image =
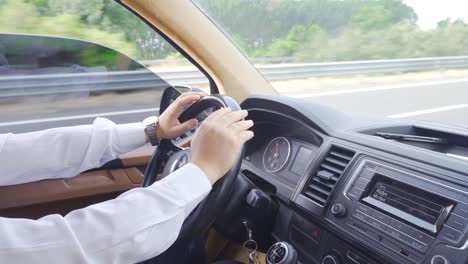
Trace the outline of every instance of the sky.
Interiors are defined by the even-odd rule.
[[[454,20],[458,18],[462,18],[466,22],[468,22],[468,0],[404,0],[405,3],[413,8],[418,16],[418,24],[420,28],[425,30],[430,29],[436,27],[438,22],[447,18],[450,18]]]

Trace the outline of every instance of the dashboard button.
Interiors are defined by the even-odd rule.
[[[428,246],[418,241],[411,238],[403,238],[406,239],[406,243],[412,248],[422,253],[424,253],[428,250]]]
[[[468,205],[463,203],[458,203],[455,208],[453,212],[467,219],[468,219]]]
[[[369,232],[366,227],[365,227],[359,223],[355,221],[351,220],[350,220],[346,223],[350,226],[360,232],[366,234]]]
[[[463,235],[464,234],[446,225],[444,225],[444,226],[440,233],[438,237],[440,241],[447,242],[450,244],[454,244],[456,245],[458,244],[462,241]]]
[[[387,234],[398,240],[402,241],[403,239],[403,234],[396,230],[392,228],[388,228],[387,230]]]
[[[369,182],[369,180],[363,179],[364,178],[359,178],[359,179],[355,181],[353,185],[355,186],[353,187],[356,187],[360,189],[364,189],[363,190],[368,186]]]
[[[463,233],[467,233],[468,231],[468,220],[460,216],[451,213],[446,223],[446,225],[447,225]]]
[[[401,232],[401,233],[410,234],[411,234],[413,230],[414,229],[409,226],[404,224],[398,220],[392,218],[388,224],[388,225],[397,230]]]
[[[352,215],[355,218],[366,223],[368,223],[368,222],[370,218],[369,216],[359,211],[354,211]]]
[[[388,239],[384,239],[381,241],[383,245],[384,245],[391,250],[395,252],[398,252],[400,250],[400,246],[392,242]]]
[[[321,234],[321,232],[319,228],[315,225],[304,218],[296,214],[293,219],[293,225],[299,230],[311,239],[315,241],[316,242],[320,242]]]
[[[387,226],[381,222],[376,219],[369,217],[368,224],[377,229],[383,232],[385,232],[387,230]]]
[[[356,203],[355,210],[361,211],[363,213],[367,215],[372,215],[374,211],[373,209],[360,203]]]
[[[383,223],[386,224],[390,223],[391,219],[390,217],[378,211],[374,210],[373,211],[371,215],[373,217]]]
[[[410,236],[411,236],[417,240],[427,245],[431,244],[434,240],[435,238],[422,232],[415,229],[414,228],[410,234]]]
[[[354,187],[350,189],[347,194],[348,194],[348,197],[355,200],[359,200],[359,199],[361,196],[363,192],[363,190],[355,187]]]
[[[343,217],[345,216],[347,211],[345,206],[340,203],[337,203],[333,205],[331,209],[331,213],[337,217]]]
[[[372,179],[375,174],[375,171],[372,170],[368,168],[364,167],[364,168],[359,175],[359,178],[368,180],[369,182]]]
[[[445,257],[438,255],[434,256],[433,256],[431,260],[431,264],[449,264],[449,262]]]

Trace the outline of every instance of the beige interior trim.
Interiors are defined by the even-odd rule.
[[[22,207],[53,202],[99,195],[126,191],[137,186],[131,180],[124,169],[118,169],[116,170],[104,170],[82,173],[78,176],[66,179],[53,179],[10,186],[6,186],[0,187],[0,210]]]
[[[270,85],[249,61],[211,21],[190,1],[186,0],[123,0],[122,2],[134,11],[146,19],[153,25],[165,34],[172,40],[200,65],[213,79],[222,93],[227,94],[240,102],[253,93],[272,94],[277,94],[276,90]]]

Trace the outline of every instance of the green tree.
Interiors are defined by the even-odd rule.
[[[129,56],[139,56],[135,45],[126,41],[124,34],[120,33],[111,33],[92,26],[83,27],[79,16],[71,14],[63,14],[51,16],[41,16],[39,12],[34,4],[21,0],[9,0],[0,5],[0,32],[46,35],[61,37],[74,38],[87,41],[92,42],[112,48]]]

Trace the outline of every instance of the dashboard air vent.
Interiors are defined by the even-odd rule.
[[[355,154],[356,152],[335,146],[332,146],[318,168],[313,174],[307,185],[303,190],[303,194],[317,203],[322,206],[324,206],[334,187]]]

